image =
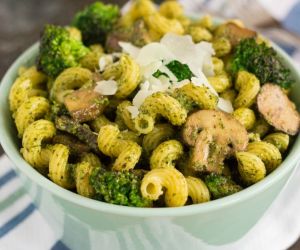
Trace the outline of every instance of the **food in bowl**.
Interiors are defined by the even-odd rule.
[[[215,26],[209,16],[196,20],[186,17],[180,4],[175,1],[166,1],[157,8],[150,0],[135,0],[127,13],[121,15],[117,6],[96,2],[77,13],[70,27],[46,25],[41,36],[39,53],[34,66],[27,68],[20,68],[18,77],[11,88],[9,99],[10,107],[22,145],[21,152],[25,160],[38,171],[63,188],[74,191],[83,196],[114,204],[137,207],[175,207],[204,202],[228,196],[260,181],[279,166],[286,155],[292,139],[299,131],[300,118],[295,106],[288,96],[293,80],[290,74],[269,42],[253,31],[244,27],[239,21],[231,20]]]

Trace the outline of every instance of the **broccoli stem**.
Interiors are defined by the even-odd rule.
[[[56,128],[59,130],[64,131],[75,136],[81,141],[87,144],[90,149],[96,154],[100,154],[97,141],[97,134],[93,132],[92,131],[89,127],[88,125],[79,123],[74,121],[73,119],[66,116],[60,116],[62,117],[57,117],[55,121]]]

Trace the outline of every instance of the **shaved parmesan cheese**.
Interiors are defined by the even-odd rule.
[[[142,66],[141,69],[141,73],[146,79],[150,77],[163,65],[162,61],[155,61],[157,62],[153,62],[145,66]]]
[[[234,110],[232,104],[229,100],[225,100],[224,98],[219,98],[218,104],[217,105],[218,109],[219,109],[223,111],[228,113],[232,113]]]
[[[128,53],[131,57],[136,58],[137,58],[139,53],[140,53],[140,48],[139,48],[135,46],[130,43],[126,42],[119,42],[119,46],[122,48],[123,52]]]
[[[137,107],[135,106],[128,106],[127,109],[131,114],[131,115],[133,119],[137,117],[139,113],[139,111]]]
[[[103,80],[96,83],[97,84],[95,88],[93,89],[97,92],[103,95],[113,95],[117,92],[118,88],[117,82],[113,80]]]
[[[113,56],[111,55],[104,55],[100,57],[99,62],[99,66],[100,72],[103,72],[107,66],[113,63]]]
[[[176,80],[177,82],[177,77],[164,65],[162,65],[159,69],[160,71],[167,74],[171,81],[175,82]]]
[[[148,90],[140,90],[133,99],[132,103],[134,104],[132,105],[138,108],[142,105],[145,99],[149,96],[155,92]]]
[[[148,44],[141,48],[136,47],[130,43],[124,42],[118,42],[124,53],[128,53],[137,63],[139,65],[143,83],[140,84],[140,89],[137,93],[132,102],[134,104],[128,109],[133,116],[137,116],[139,112],[139,108],[147,97],[157,92],[168,92],[172,93],[176,88],[179,88],[191,82],[197,86],[206,86],[214,95],[218,96],[218,94],[209,82],[206,76],[213,76],[214,72],[213,68],[212,57],[215,53],[211,43],[206,42],[194,43],[190,35],[183,36],[170,33],[166,33],[160,42],[155,42]],[[171,70],[165,65],[175,60],[176,60],[183,64],[187,64],[194,76],[191,80],[186,79],[180,82]],[[225,101],[220,100],[220,107],[228,111],[233,106]],[[157,77],[152,76],[158,71],[165,73]],[[106,63],[102,63],[103,69]]]
[[[154,62],[165,60],[174,60],[175,58],[175,56],[169,50],[166,46],[160,43],[155,42],[147,45],[142,48],[136,59],[137,63],[141,66],[146,66]]]

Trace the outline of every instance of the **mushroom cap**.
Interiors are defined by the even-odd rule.
[[[266,83],[268,84],[263,85],[257,98],[257,104],[259,112],[261,113],[267,122],[273,126],[278,130],[282,131],[290,135],[294,135],[298,133],[300,126],[300,117],[298,112],[293,102],[291,102],[287,96],[279,86],[271,83]]]
[[[243,151],[246,149],[248,142],[248,135],[245,127],[240,123],[231,115],[221,111],[211,110],[201,110],[189,116],[183,130],[183,139],[189,146],[193,146],[189,167],[197,171],[209,173],[213,172],[216,173],[221,173],[224,159],[228,156],[238,151]]]
[[[192,114],[188,117],[183,130],[183,140],[190,146],[194,146],[196,142],[199,133],[203,130],[207,130],[215,139],[218,143],[223,144],[232,144],[233,149],[236,151],[242,151],[246,149],[248,142],[248,135],[245,127],[239,122],[231,115],[221,111],[213,110],[201,110]]]

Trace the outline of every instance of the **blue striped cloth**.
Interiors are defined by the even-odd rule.
[[[25,249],[36,250],[63,250],[70,249],[57,237],[36,208],[31,199],[23,189],[20,181],[12,167],[12,164],[6,156],[0,157],[0,250],[21,250]],[[300,209],[300,189],[298,188],[300,177],[300,170],[297,170],[287,187],[280,195],[265,215],[250,232],[237,242],[220,247],[216,247],[206,246],[210,250],[250,250],[254,249],[275,250],[286,249],[296,241],[300,234],[300,220],[299,216],[295,216]],[[280,20],[287,29],[300,34],[300,1],[296,1],[294,7],[287,11],[288,14]],[[282,48],[286,50],[294,59],[300,68],[300,49],[290,44],[281,43]],[[198,1],[182,1],[185,6],[189,5],[194,11]],[[199,2],[209,2],[206,0],[199,0]],[[220,6],[220,2],[225,0],[217,0]]]
[[[61,241],[55,237],[53,232],[39,212],[36,208],[31,199],[25,192],[18,177],[12,167],[12,164],[6,156],[0,157],[0,250],[25,250],[23,249],[39,250],[49,249],[54,250],[66,250],[68,249]]]

